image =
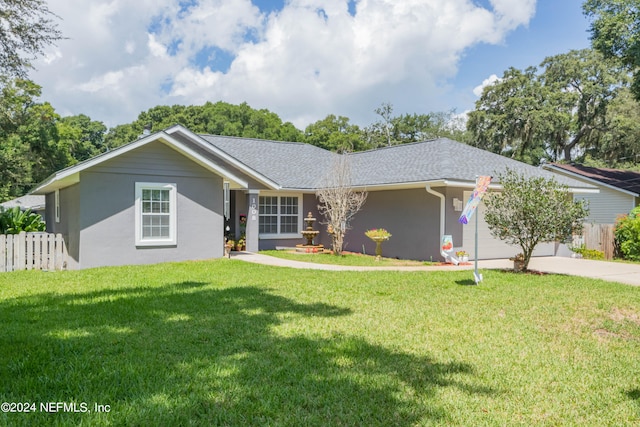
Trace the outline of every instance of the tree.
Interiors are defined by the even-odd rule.
[[[629,89],[625,87],[609,105],[606,119],[608,131],[602,135],[597,145],[589,149],[585,153],[584,163],[596,167],[613,167],[626,169],[637,168],[637,164],[640,159],[640,109],[638,103]]]
[[[467,141],[465,126],[460,126],[459,121],[455,114],[455,110],[444,112],[433,112],[426,114],[403,114],[399,116],[392,116],[393,106],[389,103],[383,103],[380,107],[374,110],[382,119],[363,129],[362,134],[367,148],[374,148],[421,141],[441,137],[448,137],[455,140],[462,141]]]
[[[345,154],[336,156],[330,169],[321,182],[316,195],[320,203],[318,207],[319,213],[325,217],[323,224],[327,224],[329,232],[332,238],[332,250],[335,255],[341,255],[343,248],[345,235],[350,226],[350,222],[354,215],[359,211],[366,201],[367,193],[363,191],[355,191],[352,187],[352,181],[350,163],[350,157]]]
[[[636,0],[586,0],[583,5],[584,14],[593,20],[590,27],[592,46],[608,58],[617,58],[634,73],[632,89],[636,99],[640,101],[640,2]]]
[[[102,122],[90,120],[91,118],[83,114],[64,117],[57,121],[58,134],[60,139],[59,144],[72,158],[71,163],[73,163],[86,160],[104,151],[104,139],[107,128]]]
[[[609,105],[626,83],[626,73],[613,63],[604,59],[601,54],[588,48],[546,58],[541,65],[541,72],[534,66],[522,71],[512,68],[506,71],[501,79],[492,85],[486,87],[476,105],[476,110],[469,114],[468,128],[473,134],[478,147],[536,165],[544,158],[554,161],[562,160],[570,162],[577,156],[598,145],[600,140],[608,129],[607,110]]]
[[[324,119],[311,124],[305,129],[304,142],[329,150],[337,152],[358,151],[366,148],[362,136],[360,129],[357,125],[350,124],[348,118],[331,114]]]
[[[265,109],[257,110],[252,108],[246,103],[235,105],[220,101],[215,103],[208,102],[201,106],[184,106],[180,105],[166,106],[157,106],[139,114],[138,119],[130,124],[120,125],[111,129],[105,137],[105,145],[111,149],[130,142],[138,138],[145,128],[155,132],[172,126],[176,124],[180,124],[197,133],[295,142],[304,140],[302,132],[289,122],[283,122],[278,115]]]
[[[68,166],[69,154],[58,146],[58,137],[56,125],[57,115],[49,103],[38,103],[34,100],[40,95],[40,87],[31,81],[19,79],[12,80],[5,77],[0,77],[0,197],[4,200],[21,196],[36,182],[41,180],[56,170]]]
[[[510,244],[519,246],[524,256],[524,269],[526,270],[535,247],[540,243],[547,242],[561,241],[582,230],[583,223],[588,214],[588,210],[583,201],[574,201],[566,186],[560,184],[554,179],[549,180],[542,177],[526,178],[512,170],[508,170],[497,178],[503,188],[502,192],[494,193],[484,199],[487,209],[485,218],[492,235]]]
[[[52,19],[56,17],[48,8],[45,0],[0,0],[0,75],[25,78],[27,69],[31,68],[31,61],[43,53],[44,48],[61,39],[61,35]]]

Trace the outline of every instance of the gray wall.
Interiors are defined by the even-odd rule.
[[[223,208],[222,179],[203,168],[161,143],[155,142],[101,164],[89,170],[81,172],[80,183],[61,193],[61,214],[65,221],[57,227],[61,232],[68,231],[70,252],[74,246],[74,237],[79,235],[76,259],[78,268],[86,268],[111,265],[142,264],[221,257],[223,253]],[[177,242],[176,246],[156,247],[135,247],[135,182],[175,183],[177,187]],[[78,220],[77,228],[73,223],[73,218]],[[69,203],[66,196],[69,192]]]
[[[60,222],[55,223],[55,193],[50,193],[46,195],[46,210],[45,219],[47,226],[47,232],[54,233],[61,233],[64,237],[68,255],[67,269],[75,269],[79,268],[79,252],[80,248],[79,244],[80,228],[79,216],[80,208],[80,199],[79,201],[80,187],[79,183],[75,185],[59,190],[60,218]]]
[[[375,243],[364,235],[366,230],[374,228],[385,228],[393,235],[390,239],[382,244],[383,256],[419,260],[440,260],[439,251],[440,244],[439,239],[440,199],[427,193],[425,189],[410,189],[369,192],[367,200],[363,208],[353,219],[351,225],[352,229],[348,231],[345,237],[345,250],[362,253],[363,245],[367,254],[375,254]]]

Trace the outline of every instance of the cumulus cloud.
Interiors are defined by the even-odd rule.
[[[535,0],[490,0],[491,7],[481,7],[473,0],[359,0],[352,4],[346,0],[288,0],[280,10],[263,12],[249,0],[222,0],[182,2],[174,0],[49,0],[49,8],[63,19],[60,28],[66,37],[39,62],[32,78],[43,87],[43,98],[53,104],[57,111],[72,114],[84,113],[111,126],[132,121],[138,113],[159,104],[200,104],[208,101],[247,102],[255,108],[267,108],[301,128],[332,113],[348,116],[354,121],[370,122],[372,110],[384,102],[391,102],[396,112],[427,112],[452,108],[442,104],[442,96],[447,92],[446,82],[455,75],[461,56],[465,50],[480,43],[501,43],[510,31],[529,22],[535,11]]]
[[[478,97],[482,95],[484,88],[493,84],[501,80],[497,75],[493,74],[492,74],[479,85],[473,89],[473,93]]]

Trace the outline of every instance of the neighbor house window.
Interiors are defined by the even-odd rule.
[[[259,232],[262,237],[294,237],[299,238],[302,220],[301,213],[301,201],[302,197],[297,195],[263,195],[259,197]]]
[[[152,183],[136,183],[135,189],[136,197],[135,203],[136,219],[136,245],[141,246],[153,246],[176,245],[176,184]]]

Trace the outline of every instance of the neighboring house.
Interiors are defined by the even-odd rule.
[[[582,194],[574,194],[576,199],[588,200],[590,213],[587,221],[599,224],[614,224],[617,217],[628,213],[640,203],[640,173],[632,171],[590,167],[577,165],[559,164],[544,165],[544,168],[561,176],[575,179],[598,187],[600,193]]]
[[[3,208],[8,209],[18,206],[20,210],[24,211],[28,209],[32,212],[42,215],[44,218],[45,212],[45,196],[41,195],[32,195],[30,194],[11,200],[1,203],[0,204]]]
[[[47,231],[65,234],[70,259],[68,268],[84,268],[108,265],[137,264],[223,257],[224,234],[227,225],[235,236],[245,233],[247,250],[256,251],[302,243],[303,218],[309,211],[322,222],[317,209],[316,189],[338,154],[307,144],[195,134],[181,126],[174,126],[58,172],[34,189],[31,194],[45,195]],[[368,199],[346,236],[345,250],[372,253],[375,245],[363,235],[367,229],[381,227],[387,228],[393,237],[383,245],[384,255],[410,259],[439,260],[441,234],[452,234],[455,246],[462,246],[473,255],[474,221],[464,227],[457,220],[478,175],[494,175],[510,168],[528,176],[554,176],[549,172],[448,139],[437,139],[432,141],[394,146],[377,150],[350,154],[354,188],[369,191]],[[512,256],[517,250],[491,238],[479,210],[480,258]],[[558,178],[575,192],[595,191],[595,187],[569,178]],[[317,225],[319,242],[329,246],[330,240],[323,225]],[[537,255],[554,255],[553,244],[540,247]],[[240,223],[240,217],[246,218],[246,225]]]

